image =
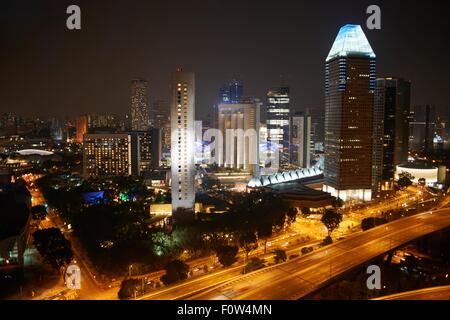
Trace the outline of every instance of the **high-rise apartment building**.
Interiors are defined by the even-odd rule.
[[[341,28],[326,59],[325,70],[325,137],[324,190],[344,200],[352,199],[370,201],[372,196],[372,172],[374,97],[376,82],[376,57],[360,25],[349,24]]]
[[[172,73],[171,80],[170,89],[171,127],[171,151],[172,193],[172,210],[175,212],[180,209],[194,210],[195,196],[195,165],[194,161],[195,145],[195,74],[190,72],[185,72],[180,69]]]
[[[304,168],[309,168],[311,165],[311,154],[312,148],[311,144],[312,128],[311,116],[307,113],[302,112],[298,112],[293,115],[291,119],[291,124],[290,128],[291,136],[291,163],[297,166]]]
[[[149,113],[148,106],[148,81],[141,79],[134,79],[131,83],[131,127],[132,131],[145,131],[149,129],[150,125]]]

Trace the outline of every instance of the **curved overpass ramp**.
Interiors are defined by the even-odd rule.
[[[377,298],[372,300],[450,300],[450,286],[441,286],[437,287],[434,287],[417,290],[405,292]]]
[[[191,294],[184,295],[183,299],[220,300],[233,299],[256,300],[279,300],[298,299],[324,286],[331,280],[360,265],[413,240],[442,229],[450,227],[450,208],[432,211],[401,219],[349,237],[339,242],[322,248],[314,252],[299,258],[245,275],[238,276],[230,280],[215,286],[210,286]]]

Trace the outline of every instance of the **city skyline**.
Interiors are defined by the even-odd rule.
[[[121,12],[122,4],[111,5],[104,10],[96,4],[80,1],[84,19],[81,31],[70,31],[65,28],[65,4],[29,3],[25,1],[18,5],[8,4],[1,14],[7,14],[6,25],[16,36],[3,40],[9,55],[21,50],[14,62],[7,63],[8,59],[1,59],[3,73],[0,95],[5,106],[13,106],[18,113],[25,115],[52,115],[60,116],[91,112],[129,113],[129,81],[137,77],[147,79],[150,87],[149,97],[151,102],[160,99],[168,100],[169,72],[179,66],[197,73],[197,118],[201,119],[212,111],[212,105],[216,103],[218,89],[236,74],[243,80],[247,95],[263,99],[268,89],[279,86],[283,80],[291,89],[293,110],[322,109],[323,102],[322,66],[328,43],[332,40],[338,27],[346,23],[360,23],[378,54],[378,77],[402,77],[413,83],[411,106],[430,104],[436,105],[439,110],[446,110],[450,99],[445,88],[449,86],[448,67],[449,62],[445,60],[437,62],[427,48],[442,52],[447,51],[450,28],[446,19],[436,19],[433,24],[428,23],[429,15],[424,16],[422,28],[407,27],[418,8],[380,1],[382,16],[382,30],[368,30],[365,26],[367,5],[363,2],[343,1],[339,3],[297,4],[292,3],[266,4],[255,8],[249,3],[241,3],[239,12],[233,12],[232,17],[237,23],[229,28],[245,31],[229,41],[222,42],[222,36],[213,37],[214,32],[221,34],[230,30],[204,27],[212,20],[227,13],[222,1],[204,3],[195,2],[192,7],[180,7],[180,11],[168,4],[145,5],[141,1]],[[179,56],[165,44],[176,32],[177,21],[168,26],[171,11],[177,17],[183,10],[185,17],[181,20],[186,27],[185,33],[200,31],[193,36],[191,42],[183,43],[187,54]],[[272,9],[282,12],[283,21],[277,24],[251,27],[254,20],[245,14],[251,12],[267,17]],[[273,47],[260,36],[260,29],[268,31],[266,37],[278,38],[284,45],[280,48]],[[18,86],[7,90],[7,81],[17,82],[19,77],[27,77],[20,90],[27,89],[27,95],[20,95]],[[52,46],[37,46],[36,42],[44,39],[50,28],[53,41]],[[431,9],[436,15],[443,14],[435,4]],[[144,14],[157,15],[155,19],[146,19]],[[34,34],[33,39],[25,36],[32,30]],[[130,28],[120,27],[124,22],[128,22]],[[403,57],[402,52],[415,52]],[[46,23],[37,26],[43,18]],[[119,17],[120,23],[112,23]],[[201,34],[209,40],[204,42]],[[143,38],[147,41],[136,41]]]
[[[103,2],[84,0],[36,1],[22,0],[0,4],[0,21],[5,22],[6,37],[0,36],[6,47],[0,53],[0,300],[223,300],[222,307],[192,306],[162,308],[164,314],[181,316],[238,315],[272,315],[272,300],[333,300],[450,299],[450,60],[445,57],[450,48],[450,23],[443,6],[436,2],[410,6],[398,1],[342,0],[338,2],[201,0],[173,2],[135,0]]]

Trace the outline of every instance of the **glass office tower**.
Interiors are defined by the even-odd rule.
[[[374,156],[377,161],[374,172],[374,185],[377,191],[384,191],[393,189],[394,178],[396,166],[407,162],[408,158],[410,99],[410,89],[411,83],[400,78],[378,78],[377,82],[375,96],[375,108],[381,118],[382,131],[375,136],[375,148]]]
[[[350,199],[369,201],[372,196],[372,173],[374,98],[374,93],[376,82],[376,57],[360,25],[348,25],[341,28],[326,59],[325,74],[325,161],[324,175],[325,179],[324,190],[345,201]]]
[[[289,87],[281,87],[267,92],[267,119],[268,141],[272,144],[278,144],[280,153],[280,164],[281,166],[289,164],[290,160],[290,135],[289,131],[290,123],[290,102]]]

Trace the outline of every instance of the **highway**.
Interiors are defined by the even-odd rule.
[[[422,236],[445,228],[450,227],[450,209],[442,209],[407,217],[367,231],[353,235],[337,243],[327,246],[307,255],[282,264],[270,267],[245,275],[238,276],[218,285],[208,287],[208,283],[204,283],[206,288],[191,295],[186,294],[184,298],[204,300],[221,300],[232,299],[255,300],[266,300],[270,299],[279,300],[298,299],[322,287],[330,280],[382,254]],[[220,282],[220,276],[215,280]],[[166,298],[171,298],[169,293]]]
[[[382,297],[377,298],[372,300],[450,300],[450,286],[441,286],[439,287],[434,287],[423,289],[400,293]]]
[[[170,300],[183,299],[199,291],[203,290],[207,287],[211,287],[223,283],[240,275],[244,266],[242,257],[241,256],[236,265],[226,268],[204,276],[194,278],[190,280],[173,285],[142,296],[137,298],[139,300]],[[298,253],[301,248],[305,246],[315,246],[320,243],[316,241],[312,241],[310,242],[301,244],[294,246],[286,251],[287,256]],[[264,257],[269,260],[274,254],[269,254]]]

